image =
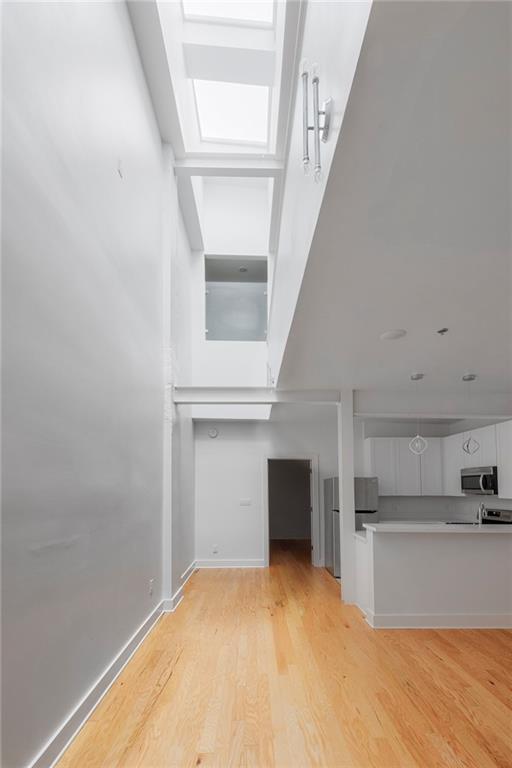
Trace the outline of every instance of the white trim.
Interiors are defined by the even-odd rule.
[[[382,412],[360,411],[354,410],[354,418],[365,419],[381,419],[398,420],[402,419],[416,421],[419,417],[422,421],[437,420],[478,420],[499,422],[503,421],[512,420],[512,414],[508,415],[504,414],[499,415],[493,414],[477,414],[464,412],[422,412],[418,411],[414,412],[407,411],[401,412]]]
[[[184,595],[182,585],[174,594],[171,598],[165,599],[162,602],[162,609],[164,613],[171,613],[175,611],[183,599]]]
[[[181,587],[183,587],[194,573],[197,567],[196,565],[196,561],[194,559],[182,574],[180,578],[181,578],[182,582]]]
[[[272,387],[209,387],[187,386],[180,385],[173,388],[173,399],[175,404],[263,404],[286,403],[338,404],[340,399],[340,393],[332,390],[278,390]]]
[[[171,598],[164,599],[162,602],[162,611],[168,613],[174,612],[183,599],[184,597],[184,587],[193,574],[197,569],[196,561],[194,560],[186,569],[181,576],[182,583]]]
[[[163,612],[163,600],[139,627],[73,710],[51,737],[42,749],[29,765],[29,768],[50,768],[55,765],[110,688],[161,616]]]
[[[269,531],[268,460],[298,460],[310,462],[311,474],[310,490],[311,498],[311,522],[312,566],[319,567],[323,564],[322,535],[320,508],[320,488],[319,455],[292,455],[284,453],[280,454],[264,455],[262,459],[262,489],[263,539],[264,565],[269,568],[270,560]]]
[[[284,162],[270,158],[261,159],[250,156],[243,158],[230,156],[218,158],[206,157],[202,155],[188,155],[186,159],[176,161],[174,167],[175,174],[178,178],[183,176],[248,177],[255,177],[274,178],[283,174]]]
[[[375,614],[370,611],[365,611],[367,623],[373,628],[395,628],[399,629],[410,628],[423,628],[427,629],[446,628],[486,628],[505,629],[512,628],[512,614],[402,614]]]
[[[198,569],[209,568],[261,568],[265,567],[265,561],[262,559],[205,559],[205,560],[196,560],[196,566]]]
[[[184,597],[184,587],[193,574],[198,569],[195,559],[186,569],[181,576],[182,583],[171,598],[164,599],[162,602],[162,610],[167,613],[174,612],[183,599]]]

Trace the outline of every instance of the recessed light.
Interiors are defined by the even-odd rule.
[[[475,380],[476,380],[477,377],[476,374],[470,373],[466,373],[468,374],[463,375],[462,380],[465,382],[471,382]]]
[[[444,336],[447,332],[448,334],[449,329],[447,327],[443,327],[437,331],[437,335],[438,334],[442,336]]]
[[[419,381],[423,379],[424,377],[424,373],[421,373],[417,372],[412,374],[411,373],[410,379],[413,381]]]
[[[242,266],[239,268],[239,272],[241,273],[245,273],[249,270],[246,267]]]
[[[405,336],[407,332],[403,329],[392,329],[384,332],[380,335],[380,340],[396,340]]]

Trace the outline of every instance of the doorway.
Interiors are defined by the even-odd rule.
[[[291,553],[301,559],[312,561],[313,504],[312,499],[312,462],[308,459],[268,459],[268,517],[269,559],[270,565],[278,561],[280,554]]]

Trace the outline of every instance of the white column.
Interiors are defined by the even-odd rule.
[[[172,539],[172,445],[173,413],[174,409],[172,387],[174,376],[173,353],[171,346],[171,259],[175,258],[178,202],[175,188],[170,177],[173,172],[174,158],[171,146],[167,144],[162,144],[162,184],[163,188],[161,225],[163,290],[162,306],[163,310],[163,369],[164,391],[163,414],[163,477],[162,500],[162,599],[169,599],[172,594]]]
[[[355,540],[353,534],[355,530],[354,468],[354,434],[353,411],[353,390],[342,390],[338,409],[338,454],[339,476],[340,514],[340,537],[342,597],[344,602],[351,603],[355,602],[356,595],[355,572]]]

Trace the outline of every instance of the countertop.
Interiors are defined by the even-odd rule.
[[[489,524],[481,526],[467,524],[462,524],[450,525],[443,522],[432,522],[409,521],[405,522],[386,522],[370,524],[368,523],[364,524],[364,528],[374,533],[440,533],[453,534],[470,533],[482,535],[497,534],[512,534],[512,525],[497,525]]]

